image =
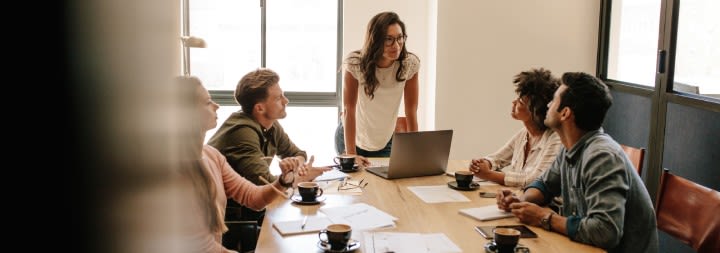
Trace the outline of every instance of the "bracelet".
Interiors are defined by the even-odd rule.
[[[279,185],[285,188],[291,188],[295,180],[294,176],[293,178],[290,182],[286,183],[284,181],[282,175],[278,178]]]

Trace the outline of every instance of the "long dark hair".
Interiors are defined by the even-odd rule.
[[[403,32],[403,36],[407,36],[404,22],[400,20],[400,17],[394,12],[383,12],[374,16],[368,23],[363,49],[355,52],[360,53],[360,69],[364,76],[365,82],[364,91],[371,99],[374,98],[374,92],[379,84],[376,75],[377,62],[382,59],[385,47],[384,42],[387,35],[387,30],[390,25],[399,24]],[[406,80],[401,75],[404,69],[403,61],[408,55],[405,44],[403,42],[398,61],[400,65],[395,75],[395,78],[398,82]]]
[[[203,102],[198,100],[198,90],[202,88],[202,83],[197,77],[191,76],[182,76],[175,79],[178,86],[181,107],[180,112],[185,123],[180,129],[180,135],[177,142],[178,146],[177,153],[179,157],[179,175],[191,185],[205,215],[204,217],[211,231],[217,233],[221,233],[228,230],[224,223],[221,208],[216,204],[217,189],[213,181],[206,163],[202,157],[202,151],[204,135],[198,107]]]

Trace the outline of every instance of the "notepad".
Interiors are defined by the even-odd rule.
[[[333,223],[328,217],[309,217],[304,228],[305,229],[301,228],[303,220],[302,219],[277,222],[273,223],[273,227],[283,236],[290,235],[308,233],[315,233],[320,231],[325,228],[329,225]]]
[[[459,213],[481,221],[485,221],[499,219],[513,216],[512,212],[506,212],[502,210],[498,209],[496,205],[490,205],[486,206],[473,208],[459,209]]]

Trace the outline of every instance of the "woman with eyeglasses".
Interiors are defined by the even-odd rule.
[[[552,99],[555,91],[559,86],[559,80],[551,75],[551,71],[541,68],[522,72],[515,76],[514,81],[518,97],[512,101],[511,117],[522,122],[524,127],[513,136],[504,146],[494,153],[479,159],[473,159],[470,164],[469,169],[476,177],[495,182],[502,185],[524,187],[529,184],[549,168],[559,152],[561,145],[560,139],[556,133],[544,125],[548,104]]]
[[[336,149],[339,154],[357,155],[359,159],[355,159],[362,165],[369,165],[368,160],[364,157],[390,157],[392,138],[395,129],[401,100],[404,95],[404,109],[407,122],[407,130],[411,132],[418,130],[417,116],[418,98],[418,76],[420,61],[416,55],[407,51],[406,46],[407,35],[405,25],[395,12],[383,12],[374,16],[368,23],[364,45],[362,49],[350,53],[343,62],[344,75],[343,98],[343,119],[336,132]]]

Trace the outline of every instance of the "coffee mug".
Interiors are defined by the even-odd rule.
[[[355,163],[355,156],[349,155],[341,155],[334,158],[333,161],[341,166],[341,170],[346,170],[344,171],[352,170]]]
[[[350,225],[344,224],[330,224],[325,229],[321,230],[318,234],[320,241],[325,245],[329,245],[331,250],[338,251],[346,249],[351,238],[352,230]],[[325,239],[321,236],[325,233]]]
[[[304,201],[307,202],[312,202],[317,200],[315,199],[323,194],[323,189],[319,187],[318,183],[312,182],[300,182],[302,183],[298,183],[298,190],[303,202]]]
[[[468,171],[456,171],[454,174],[457,184],[458,187],[464,188],[468,188],[472,182],[473,176],[474,176],[472,172]]]
[[[512,228],[494,228],[493,231],[494,237],[494,241],[496,248],[496,253],[514,253],[519,250],[528,248],[524,247],[517,247],[521,233],[520,231]]]

